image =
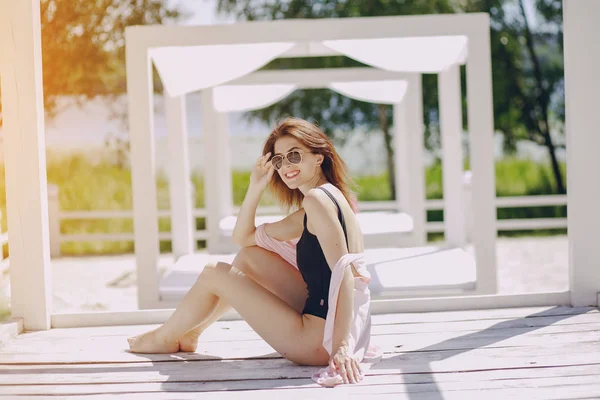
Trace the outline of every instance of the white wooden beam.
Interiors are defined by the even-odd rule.
[[[447,244],[456,247],[463,247],[466,243],[466,222],[464,213],[463,184],[462,117],[460,75],[460,67],[456,65],[438,74],[440,125],[442,148],[442,163],[445,233],[445,240]]]
[[[229,138],[227,126],[226,115],[215,110],[213,104],[213,89],[207,89],[202,92],[201,104],[203,149],[205,158],[204,167],[204,199],[207,212],[206,223],[208,234],[207,249],[209,253],[221,253],[220,232],[219,224],[221,219],[232,214],[232,195],[231,164],[229,152]]]
[[[563,5],[564,24],[565,97],[567,152],[567,178],[569,261],[571,302],[573,306],[586,305],[598,305],[597,295],[600,291],[600,268],[598,268],[598,226],[600,226],[600,214],[596,209],[600,197],[600,179],[596,176],[600,168],[600,158],[597,153],[600,146],[600,137],[598,133],[598,123],[597,96],[600,91],[600,81],[597,74],[600,69],[600,3],[596,0],[566,0]]]
[[[443,297],[400,299],[371,299],[371,312],[374,315],[378,314],[428,312],[459,311],[511,308],[569,306],[569,292],[537,292],[522,294],[449,296]],[[166,308],[158,310],[111,312],[61,313],[52,315],[52,328],[68,328],[102,326],[137,325],[157,324],[164,323],[173,312],[174,308]],[[242,317],[234,310],[230,310],[221,320],[238,320]]]
[[[410,148],[410,166],[409,170],[411,175],[409,192],[410,200],[410,214],[413,219],[413,236],[415,241],[414,245],[418,246],[423,245],[427,242],[427,232],[426,227],[427,217],[425,204],[426,200],[425,175],[424,148],[424,132],[423,109],[422,80],[421,74],[413,74],[408,80],[409,83],[405,99],[407,106],[407,119],[410,138],[409,140]]]
[[[407,102],[403,101],[402,103],[393,105],[394,139],[393,137],[394,149],[395,184],[396,188],[396,202],[398,206],[398,210],[412,215],[413,210],[411,209],[410,198],[411,180],[412,174],[410,161],[411,155],[410,135],[407,117]]]
[[[192,26],[171,25],[151,26],[138,26],[128,27],[127,30],[135,35],[145,47],[188,46],[222,44],[267,43],[273,42],[273,32],[277,32],[277,42],[305,42],[331,40],[362,39],[389,37],[420,37],[454,35],[465,35],[470,32],[475,33],[485,23],[489,24],[489,16],[485,13],[467,13],[461,14],[414,15],[407,16],[361,17],[354,18],[271,21],[256,21],[243,23],[216,25]]]
[[[127,37],[126,56],[126,63],[129,131],[131,148],[131,167],[133,198],[134,228],[138,300],[138,307],[142,309],[153,308],[159,300],[158,286],[159,282],[158,264],[159,248],[156,181],[154,138],[154,110],[152,72],[151,63],[146,49],[136,43],[135,38]],[[125,35],[129,36],[129,30]]]
[[[411,77],[412,73],[388,71],[374,68],[358,67],[350,68],[334,68],[312,69],[282,70],[266,70],[254,72],[227,83],[233,85],[285,84],[293,84],[305,89],[316,89],[326,87],[333,82],[379,81],[384,80],[404,80]]]
[[[292,48],[281,55],[280,58],[312,57],[338,56],[340,53],[322,44],[321,42],[316,41],[314,42],[307,42],[299,43]]]
[[[491,73],[491,56],[489,22],[482,25],[477,34],[469,35],[468,50],[469,56],[466,67],[467,81],[468,124],[470,148],[470,166],[472,173],[473,239],[477,269],[477,288],[482,294],[493,293],[497,291],[496,243],[497,232],[496,227],[494,141],[494,131],[493,108]]]
[[[219,185],[218,197],[219,201],[219,210],[221,218],[229,216],[233,214],[233,192],[231,151],[229,126],[226,113],[217,113],[217,133],[216,137],[217,145],[218,157],[215,164],[218,175]]]
[[[4,130],[4,147],[8,228],[10,232],[9,241],[11,277],[11,305],[13,318],[22,318],[25,330],[45,330],[50,328],[51,294],[51,276],[45,142],[42,70],[40,8],[39,0],[0,0],[0,73],[2,90]]]
[[[191,210],[196,206],[192,204],[192,188],[190,177],[187,124],[186,115],[186,96],[172,97],[164,95],[166,117],[169,163],[169,183],[171,216],[172,252],[176,258],[193,253],[196,247],[194,237],[195,221]]]

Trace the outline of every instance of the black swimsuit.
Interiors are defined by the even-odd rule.
[[[307,226],[307,217],[305,213],[304,220],[304,227],[302,235],[296,245],[297,255],[297,264],[303,278],[307,285],[308,295],[302,314],[308,314],[317,316],[326,319],[328,308],[328,299],[330,284],[332,273],[317,237],[308,231]],[[338,202],[332,194],[324,188],[319,186],[318,188],[324,191],[331,199],[335,204],[338,210],[338,217],[342,226],[346,240],[348,246],[348,239],[344,217]]]

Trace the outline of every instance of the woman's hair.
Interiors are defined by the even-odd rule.
[[[288,117],[280,121],[271,132],[265,143],[263,150],[263,155],[268,153],[275,154],[274,147],[276,141],[281,137],[288,136],[294,137],[313,153],[323,155],[323,161],[321,167],[324,175],[328,181],[339,189],[355,212],[357,211],[355,194],[350,189],[351,179],[348,173],[347,165],[338,154],[329,138],[315,125],[299,118]],[[278,202],[289,211],[293,207],[301,208],[304,195],[299,189],[290,189],[282,180],[279,174],[275,173],[269,183],[269,188]]]

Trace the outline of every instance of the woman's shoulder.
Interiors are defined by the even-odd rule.
[[[332,212],[337,216],[337,207],[334,202],[324,190],[334,197],[335,202],[339,203],[345,200],[340,191],[332,184],[327,184],[310,189],[306,194],[303,200],[303,207],[308,215],[317,212]]]

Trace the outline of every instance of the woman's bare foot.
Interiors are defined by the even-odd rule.
[[[194,329],[185,334],[183,337],[178,340],[179,344],[179,352],[195,352],[197,349],[198,341],[199,337],[202,332],[201,330]]]
[[[179,342],[176,340],[171,340],[161,337],[157,329],[156,329],[135,337],[128,338],[128,342],[130,347],[130,351],[134,353],[151,353],[155,354],[174,353],[179,352]]]

